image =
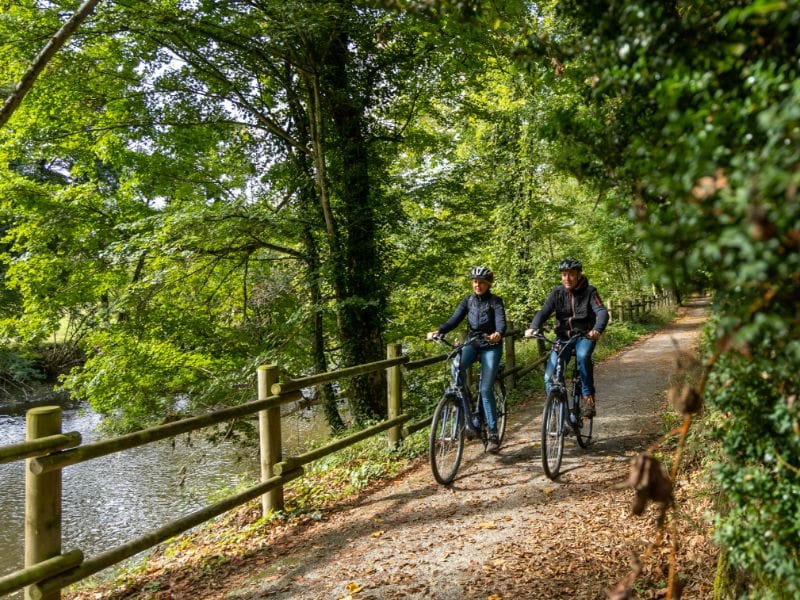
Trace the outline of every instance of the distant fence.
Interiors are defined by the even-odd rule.
[[[612,320],[621,323],[635,321],[645,314],[653,310],[670,306],[676,304],[675,295],[667,291],[647,296],[641,296],[637,298],[613,299],[607,300],[606,304]]]
[[[443,361],[445,354],[413,361],[402,353],[401,344],[389,344],[386,360],[279,382],[277,365],[262,366],[257,369],[257,399],[241,405],[165,424],[107,440],[81,445],[81,436],[78,432],[61,433],[61,408],[53,406],[33,408],[27,412],[26,442],[0,447],[0,463],[26,459],[25,508],[25,568],[0,577],[0,596],[25,588],[25,600],[48,600],[60,598],[62,589],[260,496],[264,513],[284,508],[284,484],[304,475],[304,465],[372,436],[386,431],[390,447],[396,447],[407,436],[430,425],[431,416],[409,424],[412,415],[402,412],[403,370],[410,371]],[[168,523],[139,537],[87,559],[79,548],[62,552],[62,468],[256,413],[258,414],[261,476],[260,483],[242,492]],[[308,452],[294,456],[283,457],[280,406],[300,400],[300,389],[385,369],[387,376],[388,418],[382,422]],[[516,364],[515,342],[521,339],[523,331],[511,329],[504,338],[505,368],[503,375],[512,389],[517,381],[543,363],[546,358],[540,354],[528,365]],[[630,301],[620,305],[620,320],[631,320],[644,312],[671,302],[667,297],[662,300]]]

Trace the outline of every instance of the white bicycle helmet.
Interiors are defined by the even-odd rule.
[[[486,281],[492,284],[493,280],[493,272],[486,267],[482,266],[474,266],[470,271],[470,279],[476,279]]]
[[[571,270],[582,271],[582,263],[574,258],[565,258],[560,262],[558,269],[560,271]]]

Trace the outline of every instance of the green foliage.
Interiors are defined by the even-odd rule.
[[[519,57],[530,65],[553,58],[566,82],[558,88],[579,92],[572,101],[549,112],[549,134],[559,142],[558,164],[611,189],[618,212],[636,219],[640,243],[653,281],[660,286],[714,290],[717,319],[710,351],[719,353],[705,397],[725,418],[720,425],[723,459],[716,470],[727,510],[719,518],[718,534],[731,567],[746,570],[752,597],[797,595],[800,567],[796,549],[798,480],[797,412],[800,324],[797,311],[797,291],[800,284],[800,202],[798,198],[800,139],[798,37],[800,12],[794,2],[675,2],[640,1],[599,3],[557,2],[549,31],[535,31]]]
[[[717,422],[716,433],[722,443],[723,459],[716,465],[715,473],[725,501],[717,518],[716,537],[728,550],[728,560],[753,575],[751,593],[753,597],[791,597],[800,593],[800,561],[796,541],[800,535],[800,472],[797,467],[800,454],[800,408],[781,388],[781,381],[788,381],[775,372],[776,367],[787,367],[773,355],[748,357],[731,354],[720,359],[711,379],[709,399],[713,409],[726,416]]]
[[[289,514],[300,514],[318,510],[329,503],[351,496],[375,480],[389,478],[401,472],[408,464],[408,460],[398,460],[398,452],[387,449],[386,436],[378,435],[343,449],[316,461],[309,466],[304,477],[289,484],[286,501],[286,509]],[[428,448],[427,429],[408,437],[404,441],[400,456],[406,459],[412,459],[425,454]]]
[[[0,348],[0,391],[10,396],[15,395],[18,390],[24,389],[33,382],[43,379],[44,375],[36,363],[36,359],[25,352],[13,347]]]

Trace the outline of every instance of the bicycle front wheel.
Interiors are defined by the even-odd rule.
[[[505,387],[502,379],[497,378],[494,383],[494,394],[496,402],[496,414],[497,432],[499,440],[502,444],[507,424],[507,400]]]
[[[545,403],[543,412],[541,446],[543,468],[547,477],[552,480],[558,477],[563,455],[564,442],[563,411],[565,404],[560,393],[551,391],[548,395]]]
[[[429,459],[432,472],[436,481],[443,485],[449,485],[454,479],[461,462],[464,447],[465,427],[464,415],[457,397],[453,394],[446,394],[441,400],[435,409],[430,432]]]

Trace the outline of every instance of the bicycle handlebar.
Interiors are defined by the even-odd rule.
[[[444,334],[435,335],[428,339],[431,341],[437,341],[447,347],[450,351],[447,357],[448,360],[455,356],[464,347],[487,339],[488,335],[484,333],[479,333],[466,338],[464,342],[458,343],[454,343],[446,339]]]
[[[446,339],[445,334],[440,334],[432,336],[429,340],[432,341],[437,341],[453,349],[459,349],[463,347],[479,341],[483,341],[487,339],[488,335],[484,333],[480,333],[467,337],[464,342],[454,343]]]
[[[540,332],[531,336],[525,335],[522,339],[536,339],[545,341],[551,344],[551,345],[556,343],[561,342],[565,344],[570,342],[578,338],[582,337],[586,337],[584,333],[579,333],[572,336],[566,340],[560,340],[555,336],[551,338],[547,337],[543,332],[545,330],[540,330]]]

